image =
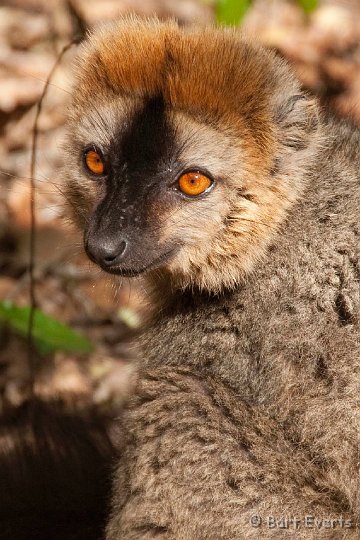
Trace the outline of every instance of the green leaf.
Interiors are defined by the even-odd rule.
[[[39,352],[44,354],[59,350],[70,352],[80,352],[85,353],[93,350],[93,345],[87,338],[74,331],[69,327],[61,323],[37,309],[35,309],[34,315],[33,334],[33,338]],[[29,320],[30,314],[30,307],[20,307],[9,302],[4,301],[0,303],[0,319],[14,331],[25,338],[28,333]]]
[[[238,25],[242,20],[251,4],[251,0],[217,0],[216,9],[216,16],[217,22],[221,24],[234,25]]]
[[[302,7],[305,12],[309,14],[317,8],[319,3],[318,0],[297,0],[299,5]]]

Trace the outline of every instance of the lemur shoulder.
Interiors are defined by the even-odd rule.
[[[114,483],[111,517],[107,529],[107,540],[141,538],[192,539],[279,538],[279,530],[252,527],[251,516],[277,515],[304,518],[307,514],[336,520],[333,528],[298,528],[296,538],[359,538],[356,527],[360,511],[359,449],[360,445],[360,317],[359,131],[351,125],[328,117],[319,108],[315,99],[304,93],[288,65],[273,53],[241,37],[235,30],[210,28],[179,28],[176,24],[128,18],[95,32],[84,44],[78,63],[78,80],[69,117],[66,168],[66,194],[71,203],[74,220],[84,231],[85,249],[92,260],[107,272],[131,277],[145,273],[156,299],[156,309],[142,336],[136,383],[122,421],[128,434]]]

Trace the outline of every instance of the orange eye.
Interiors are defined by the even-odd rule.
[[[94,149],[90,149],[85,152],[85,162],[86,166],[90,172],[96,175],[100,175],[104,174],[105,166],[103,158],[100,152]]]
[[[178,182],[178,186],[181,192],[189,196],[197,196],[205,192],[212,185],[212,181],[205,175],[198,172],[188,172],[184,174],[179,178]]]

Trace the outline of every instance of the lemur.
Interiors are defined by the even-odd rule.
[[[69,115],[64,176],[73,219],[84,232],[84,245],[89,258],[106,272],[128,278],[144,274],[152,291],[153,311],[140,339],[140,350],[131,395],[121,420],[126,433],[113,485],[112,508],[106,531],[106,540],[163,538],[181,540],[279,538],[282,534],[301,538],[359,538],[360,506],[360,243],[360,184],[359,131],[349,123],[335,119],[319,109],[316,99],[304,93],[286,61],[230,28],[181,28],[175,23],[129,17],[96,30],[82,46],[77,65],[77,78]],[[271,526],[268,516],[288,518],[288,527]]]

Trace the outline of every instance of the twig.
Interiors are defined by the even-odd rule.
[[[34,321],[37,304],[35,288],[35,279],[34,272],[36,253],[35,255],[36,233],[36,197],[35,174],[37,144],[39,131],[38,122],[42,109],[42,105],[52,78],[65,53],[75,44],[79,41],[74,40],[63,47],[50,72],[47,78],[41,95],[36,107],[36,112],[32,134],[31,158],[30,169],[30,228],[29,265],[28,269],[29,281],[30,307],[27,336],[28,346],[28,359],[30,374],[30,390],[33,395],[34,390],[35,372],[35,351],[33,339]]]

